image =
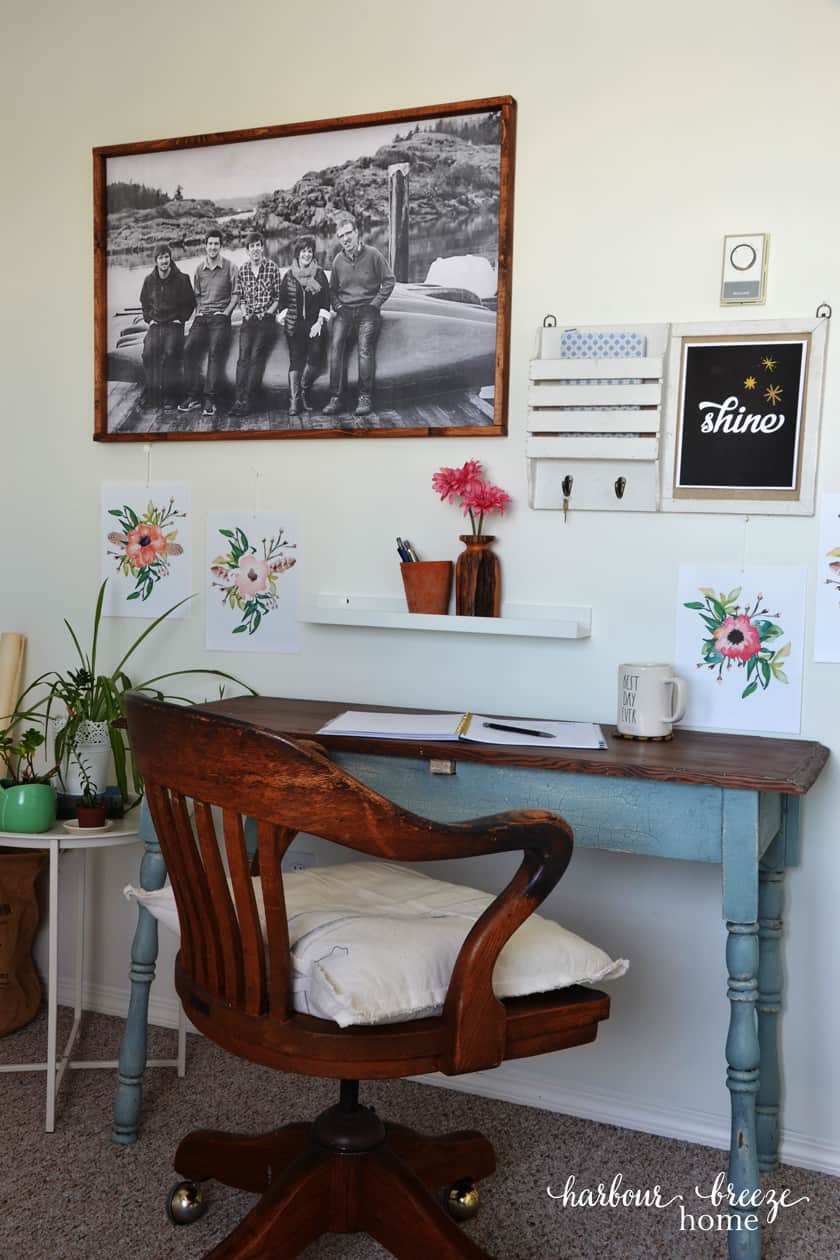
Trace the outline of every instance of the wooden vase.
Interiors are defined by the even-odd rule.
[[[452,581],[452,572],[453,566],[451,561],[418,561],[401,564],[401,569],[408,611],[412,613],[421,613],[443,615],[448,613]]]
[[[500,616],[501,588],[499,560],[489,545],[495,541],[495,536],[485,535],[463,535],[459,537],[465,545],[465,549],[457,558],[455,572],[456,604],[456,615],[495,617]]]

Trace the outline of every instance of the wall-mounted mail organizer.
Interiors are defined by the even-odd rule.
[[[664,369],[669,339],[669,324],[558,327],[549,316],[538,334],[537,353],[530,366],[527,446],[530,506],[539,509],[645,511],[658,510],[660,441]]]

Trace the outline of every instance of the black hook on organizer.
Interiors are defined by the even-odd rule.
[[[543,327],[548,328],[557,327],[557,318],[552,314],[546,314],[543,321]]]
[[[830,319],[832,316],[832,307],[827,303],[821,303],[816,310],[816,318],[826,318]]]
[[[619,476],[614,483],[614,489],[616,497],[620,500],[623,498],[627,482],[625,476]]]

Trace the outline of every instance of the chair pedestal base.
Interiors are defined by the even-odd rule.
[[[457,1260],[491,1260],[488,1254],[471,1241],[449,1217],[433,1192],[465,1176],[477,1181],[495,1171],[495,1158],[491,1142],[475,1131],[460,1131],[441,1136],[426,1136],[404,1126],[383,1123],[369,1107],[338,1108],[326,1110],[314,1124],[294,1123],[260,1136],[238,1135],[202,1129],[189,1135],[179,1144],[174,1163],[179,1174],[197,1182],[211,1178],[244,1190],[263,1193],[261,1198],[231,1234],[208,1253],[205,1260],[291,1260],[323,1233],[366,1232],[400,1260],[429,1260],[429,1256],[445,1256]]]

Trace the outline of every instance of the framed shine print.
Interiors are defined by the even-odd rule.
[[[95,440],[115,442],[253,438],[504,435],[507,428],[515,103],[509,96],[379,114],[94,148],[95,380]]]
[[[662,510],[713,512],[813,514],[827,318],[806,321],[774,321],[712,325],[673,325],[669,350],[662,497]]]

